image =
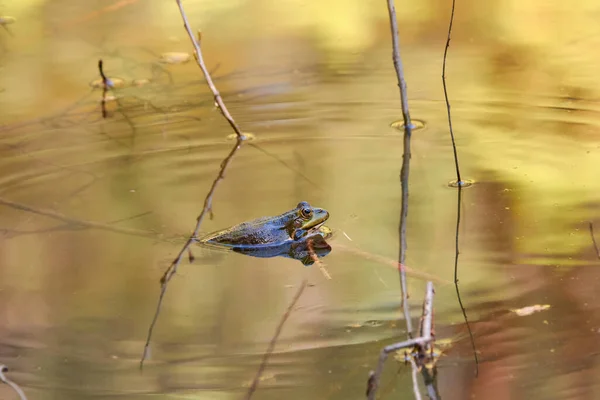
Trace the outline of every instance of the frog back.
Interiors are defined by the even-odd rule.
[[[200,242],[210,244],[231,247],[239,247],[259,245],[281,243],[291,239],[286,227],[287,218],[281,217],[277,218],[269,217],[264,217],[251,221],[242,223],[226,229],[209,234],[200,240]]]

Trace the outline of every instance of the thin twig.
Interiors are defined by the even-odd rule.
[[[238,136],[235,145],[221,164],[221,168],[218,175],[214,181],[205,199],[203,208],[200,214],[197,218],[197,222],[193,232],[189,237],[185,244],[165,272],[161,280],[161,289],[155,313],[149,328],[148,333],[140,363],[140,369],[142,369],[144,362],[148,356],[151,337],[161,309],[163,299],[169,282],[176,272],[184,255],[188,252],[188,259],[193,260],[190,249],[191,245],[197,242],[198,236],[202,222],[206,215],[212,208],[212,199],[215,191],[218,184],[224,177],[225,172],[235,154],[244,142],[242,138]]]
[[[250,400],[253,394],[257,388],[261,377],[267,365],[269,359],[274,350],[276,343],[286,321],[289,317],[295,305],[299,299],[307,285],[307,280],[305,279],[302,283],[291,302],[286,311],[283,315],[270,342],[266,352],[264,353],[262,361],[250,387],[245,395],[244,400]]]
[[[458,283],[458,261],[460,252],[459,249],[459,232],[461,215],[462,191],[464,183],[461,177],[456,144],[452,126],[451,111],[446,82],[446,68],[447,56],[451,38],[455,8],[455,0],[452,0],[451,14],[443,58],[442,75],[442,80],[445,100],[446,104],[448,121],[456,172],[457,179],[458,197],[456,230],[455,237],[454,279],[455,286],[457,297],[469,334],[472,346],[476,367],[474,376],[478,377],[478,367],[479,363],[473,335],[468,319],[467,314],[461,299]]]
[[[412,338],[412,322],[410,316],[406,279],[406,272],[404,268],[407,247],[406,238],[406,228],[408,209],[408,180],[410,168],[410,160],[411,156],[410,143],[412,128],[408,105],[406,83],[404,78],[403,67],[400,55],[399,35],[394,4],[394,0],[388,0],[387,4],[391,30],[393,49],[393,61],[396,72],[401,101],[404,122],[403,155],[403,160],[401,172],[402,199],[399,230],[400,241],[399,260],[399,267],[402,296],[402,301],[407,330],[408,337]]]
[[[468,319],[467,314],[460,295],[459,286],[458,273],[459,245],[459,233],[461,217],[462,190],[462,186],[458,185],[457,212],[457,218],[455,236],[455,247],[454,270],[454,281],[457,297],[465,322],[470,337],[475,363],[475,376],[477,377],[479,372],[478,367],[479,363],[473,334]]]
[[[12,388],[18,395],[21,400],[27,400],[27,398],[22,389],[15,383],[9,379],[3,374],[8,371],[8,368],[4,365],[0,365],[0,381],[5,384],[6,384]]]
[[[199,43],[194,36],[183,7],[181,0],[175,0],[178,6],[184,23],[184,26],[194,47],[196,60],[203,73],[207,83],[214,96],[214,99],[222,114],[226,119],[239,138],[245,139],[245,137],[226,107],[219,92],[213,82],[209,72],[205,65]]]
[[[449,101],[446,83],[446,65],[447,55],[450,43],[452,30],[455,7],[455,0],[452,0],[452,6],[448,32],[447,37],[444,53],[443,59],[442,74],[442,80],[445,100],[446,104],[449,127],[449,130],[451,138],[457,178],[457,184],[460,188],[463,183],[460,172],[457,150],[452,126],[451,111],[450,112],[451,107]]]
[[[590,233],[595,250],[597,255],[598,259],[600,259],[600,251],[594,235],[593,224],[592,222],[589,222],[589,225]]]
[[[109,83],[108,79],[104,73],[103,68],[103,61],[101,58],[98,62],[98,66],[99,72],[101,76],[103,85],[103,90],[101,103],[102,113],[102,117],[105,118],[107,117],[106,102],[106,95],[108,90],[109,84]]]

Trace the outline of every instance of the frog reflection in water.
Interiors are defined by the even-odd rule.
[[[264,217],[251,221],[242,223],[226,229],[212,233],[199,240],[200,243],[212,247],[223,247],[241,253],[257,257],[268,257],[283,256],[298,259],[305,265],[309,265],[313,263],[310,251],[319,256],[325,256],[332,250],[324,240],[331,236],[331,230],[321,225],[329,218],[329,213],[324,209],[312,207],[305,201],[299,203],[295,209],[274,217]]]

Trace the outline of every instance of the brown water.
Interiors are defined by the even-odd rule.
[[[384,1],[209,0],[185,3],[191,23],[203,31],[203,53],[230,110],[242,128],[257,137],[238,153],[214,197],[214,217],[202,226],[205,233],[258,217],[279,214],[304,199],[331,212],[328,225],[338,231],[325,262],[333,280],[326,280],[319,270],[286,258],[265,259],[196,250],[194,265],[184,262],[169,287],[151,344],[151,357],[141,373],[138,364],[159,293],[159,279],[190,233],[220,164],[232,145],[230,129],[216,109],[196,64],[160,64],[160,53],[191,50],[175,2],[154,0],[92,1],[6,0],[0,3],[0,14],[17,19],[0,32],[0,361],[31,399],[154,398],[241,399],[245,395],[278,324],[304,277],[310,282],[286,322],[253,399],[363,399],[369,370],[374,369],[382,346],[405,338],[397,270],[384,261],[397,259],[402,136],[389,125],[402,117],[392,62],[387,16]],[[587,224],[594,220],[600,241],[600,54],[600,3],[586,0],[575,7],[556,1],[459,1],[447,73],[462,174],[478,183],[463,193],[459,282],[481,360],[479,378],[474,377],[473,355],[452,282],[457,193],[446,185],[455,178],[440,76],[450,2],[397,2],[411,111],[426,127],[414,133],[410,183],[407,265],[416,270],[437,276],[435,304],[436,337],[455,339],[438,364],[438,386],[443,399],[600,399],[599,373],[600,333],[599,266]],[[98,58],[103,58],[107,75],[124,79],[152,79],[148,85],[117,89],[106,120],[100,118],[100,90],[91,88]],[[409,367],[389,360],[382,380],[381,399],[413,398]],[[416,323],[426,280],[410,275],[409,288]],[[520,318],[509,310],[539,304],[551,308]],[[70,217],[67,221],[23,210],[23,205]],[[74,220],[91,221],[113,230],[83,227]],[[16,398],[6,385],[1,385],[0,398]]]

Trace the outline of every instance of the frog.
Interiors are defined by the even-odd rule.
[[[305,232],[305,235],[296,240],[288,240],[282,243],[260,245],[237,247],[231,248],[235,252],[258,258],[284,257],[298,260],[305,266],[309,266],[315,263],[315,258],[322,258],[328,255],[332,249],[325,239],[331,238],[332,230],[325,226],[311,229]]]
[[[306,201],[300,201],[295,208],[280,215],[271,217],[263,217],[236,225],[229,228],[211,233],[200,239],[198,243],[233,248],[245,248],[257,246],[273,246],[282,245],[287,242],[299,240],[318,231],[329,217],[328,211],[324,209],[313,207]]]

